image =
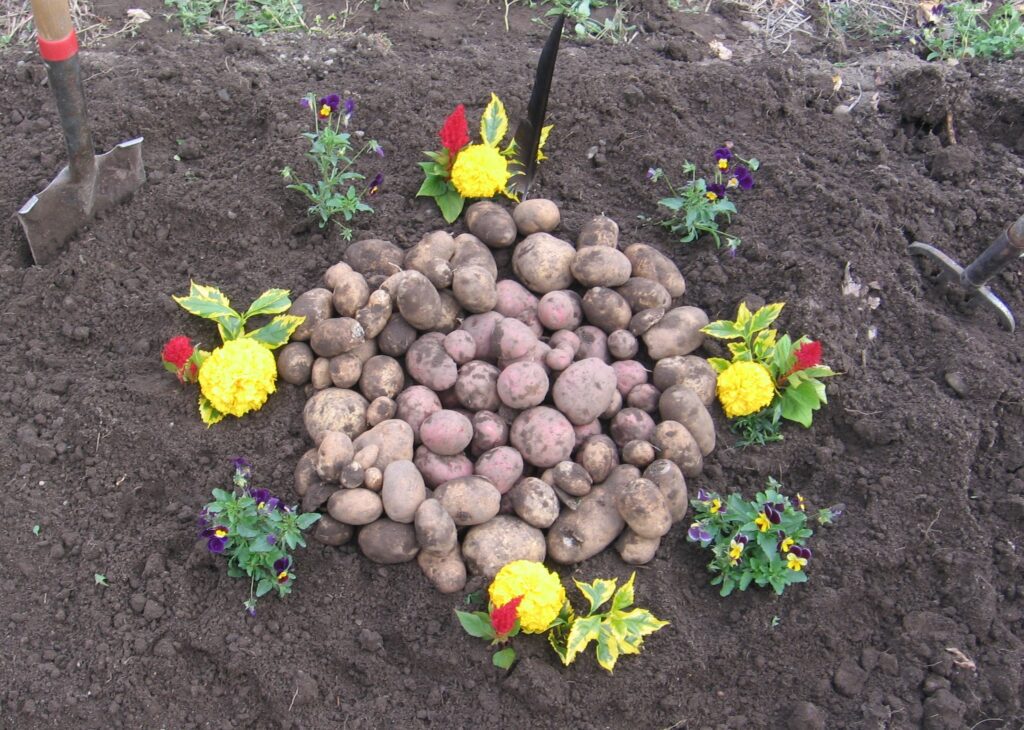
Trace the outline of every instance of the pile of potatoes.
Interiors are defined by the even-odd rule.
[[[560,209],[548,199],[522,201],[512,212],[493,202],[478,202],[466,210],[467,233],[430,232],[408,250],[379,238],[354,242],[324,276],[324,286],[298,295],[289,313],[307,318],[277,357],[280,379],[309,390],[303,421],[315,445],[298,462],[294,485],[306,511],[327,509],[312,537],[331,546],[356,538],[361,551],[374,562],[389,564],[415,560],[439,591],[461,591],[468,571],[491,578],[508,561],[524,559],[572,564],[587,559],[614,543],[624,561],[640,565],[653,559],[661,538],[687,511],[686,477],[696,476],[715,445],[715,430],[707,408],[715,395],[716,375],[706,360],[690,354],[702,344],[706,313],[678,303],[686,284],[677,267],[653,247],[640,243],[620,246],[617,223],[601,215],[583,226],[575,245],[552,234],[560,226]],[[515,278],[499,279],[499,269],[513,271]]]

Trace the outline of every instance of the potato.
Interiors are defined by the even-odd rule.
[[[556,229],[560,223],[560,211],[557,205],[551,200],[539,198],[521,201],[513,210],[512,216],[519,234],[524,237],[540,232],[550,232]]]
[[[624,253],[631,262],[633,276],[647,278],[658,282],[666,289],[672,298],[681,297],[685,292],[685,280],[674,263],[668,258],[652,247],[645,244],[638,243],[627,247]]]
[[[568,345],[549,349],[544,358],[544,364],[549,370],[560,372],[564,370],[573,363],[575,355]]]
[[[582,304],[584,315],[588,323],[597,327],[606,333],[627,327],[632,316],[629,306],[625,299],[613,290],[603,287],[595,287],[588,290],[583,297]]]
[[[423,476],[428,487],[435,488],[451,480],[472,475],[474,466],[472,462],[463,453],[452,456],[443,456],[435,454],[423,446],[419,446],[415,453],[414,463]]]
[[[573,426],[574,433],[576,438],[576,449],[590,436],[599,435],[603,433],[600,421],[596,419],[590,423],[577,426]]]
[[[369,404],[366,415],[368,426],[373,427],[384,421],[395,418],[397,411],[397,403],[393,399],[383,396],[376,398]]]
[[[367,305],[370,292],[369,287],[364,277],[355,270],[338,277],[334,290],[332,300],[335,311],[342,317],[354,318],[359,310]]]
[[[423,551],[440,555],[444,555],[458,548],[458,539],[457,528],[452,518],[439,501],[433,498],[427,498],[420,503],[415,512],[414,519],[414,527],[418,543]]]
[[[376,492],[381,491],[383,479],[382,471],[376,467],[371,467],[364,470],[364,482],[363,486]]]
[[[455,384],[455,393],[460,404],[471,411],[489,410],[494,411],[498,409],[501,403],[498,396],[496,384],[500,373],[499,369],[493,365],[479,360],[473,360],[459,368],[457,380]]]
[[[639,350],[639,344],[636,337],[626,329],[620,329],[612,332],[608,335],[607,344],[610,355],[617,360],[628,360],[636,356]]]
[[[576,510],[564,510],[547,533],[547,556],[555,562],[570,565],[597,555],[615,540],[625,527],[625,522],[616,507],[613,495],[604,488],[596,487],[590,494],[582,498]]]
[[[648,355],[656,361],[667,357],[690,354],[704,343],[704,334],[699,330],[708,324],[708,318],[706,313],[696,307],[678,307],[667,312],[661,320],[645,332],[642,337],[648,349]]]
[[[400,314],[393,314],[376,339],[381,353],[397,358],[405,355],[410,346],[417,340],[418,333]]]
[[[450,261],[455,251],[455,240],[447,231],[439,230],[427,234],[415,245],[405,253],[404,268],[418,271],[427,277],[438,290],[449,287],[452,280],[452,270]]]
[[[484,453],[477,459],[474,469],[474,474],[489,479],[502,494],[507,493],[522,476],[524,467],[523,459],[519,451],[509,446],[498,446]]]
[[[327,502],[331,496],[339,487],[335,484],[330,484],[326,482],[317,481],[306,493],[303,497],[300,505],[303,512],[315,512],[321,509]]]
[[[617,248],[619,236],[619,227],[615,221],[601,214],[587,222],[582,228],[577,240],[577,248],[581,249],[593,246],[599,246],[608,247],[613,249]]]
[[[328,358],[348,352],[364,341],[365,332],[356,320],[351,318],[332,318],[321,321],[314,328],[310,340],[310,344],[313,350],[317,355]]]
[[[614,248],[603,246],[591,246],[578,249],[571,264],[571,271],[574,278],[585,288],[598,287],[618,287],[624,284],[630,279],[631,271],[631,265],[629,259],[621,252]]]
[[[407,271],[402,278],[393,297],[400,313],[408,324],[418,330],[423,331],[433,329],[441,316],[441,301],[437,290],[434,286],[424,275],[417,271]]]
[[[558,376],[552,388],[552,394],[555,405],[573,425],[581,425],[593,421],[611,404],[616,386],[615,370],[598,358],[587,358],[573,363]]]
[[[662,457],[676,463],[685,477],[694,477],[701,474],[703,467],[703,459],[701,451],[695,440],[688,430],[680,423],[673,421],[663,421],[657,426],[652,443]]]
[[[636,466],[639,468],[644,468],[655,460],[656,453],[652,444],[644,440],[631,440],[622,445],[622,459],[625,463]]]
[[[646,383],[648,378],[648,372],[641,362],[633,360],[622,360],[612,363],[611,367],[616,377],[616,387],[619,393],[625,398],[631,390],[638,385]]]
[[[297,463],[294,472],[294,478],[293,487],[295,492],[300,498],[304,496],[311,486],[317,484],[320,480],[316,470],[316,466],[318,455],[318,450],[314,448],[306,451]]]
[[[632,565],[643,565],[652,561],[660,544],[661,538],[645,538],[636,534],[628,525],[616,542],[615,547],[623,561]]]
[[[454,271],[463,266],[476,265],[485,268],[496,281],[498,277],[497,266],[489,248],[478,238],[474,234],[464,233],[455,238],[456,249],[450,263]]]
[[[427,417],[422,423],[419,430],[419,435],[423,445],[436,454],[444,456],[452,456],[463,452],[469,445],[473,437],[473,427],[471,421],[464,415],[456,411],[443,409]]]
[[[411,426],[404,421],[396,419],[390,419],[382,422],[370,429],[353,440],[354,447],[357,452],[369,446],[377,446],[379,451],[373,466],[383,470],[393,461],[400,460],[411,460],[413,456],[414,437]]]
[[[656,413],[658,410],[658,403],[661,393],[656,387],[648,383],[641,383],[633,387],[629,392],[626,399],[626,406],[633,408],[637,408],[649,413]]]
[[[347,274],[353,271],[352,267],[343,262],[338,262],[329,267],[325,273],[323,279],[325,284],[328,289],[333,290],[341,279]]]
[[[505,248],[515,243],[517,228],[512,215],[505,208],[492,201],[482,200],[472,204],[466,209],[465,216],[466,225],[471,233],[492,248]]]
[[[462,547],[463,557],[470,572],[491,579],[508,563],[519,560],[542,562],[546,556],[546,547],[544,535],[541,531],[516,517],[502,515],[474,527],[467,531]]]
[[[394,303],[389,293],[383,290],[377,290],[370,294],[367,304],[356,313],[355,318],[364,330],[365,339],[374,339],[382,332],[392,316]]]
[[[441,410],[442,406],[437,394],[425,386],[417,385],[406,389],[399,394],[396,400],[397,406],[396,417],[412,426],[415,441],[420,442],[419,431],[422,422],[429,416]]]
[[[452,358],[457,365],[462,365],[474,359],[476,355],[476,349],[475,342],[471,334],[463,330],[456,330],[447,334],[444,339],[443,346],[448,355]]]
[[[627,442],[635,440],[650,441],[654,434],[656,425],[653,419],[648,413],[636,408],[625,408],[617,413],[611,421],[610,428],[610,434],[617,445],[622,446]]]
[[[491,351],[497,354],[500,359],[512,360],[526,356],[536,347],[538,340],[536,335],[526,324],[516,319],[507,317],[496,323],[492,335]]]
[[[330,431],[324,433],[318,448],[316,467],[316,472],[321,479],[331,482],[337,482],[344,466],[351,462],[354,455],[354,450],[352,440],[346,433]]]
[[[599,416],[600,419],[605,420],[610,420],[621,410],[623,403],[623,399],[619,392],[615,390],[612,395],[612,399],[608,406]]]
[[[403,269],[404,253],[402,249],[390,242],[379,239],[366,239],[352,243],[348,246],[343,255],[343,261],[349,265],[353,270],[361,274],[368,280],[372,277],[387,277]]]
[[[364,397],[355,391],[337,388],[326,388],[315,393],[307,402],[304,408],[303,417],[306,429],[313,441],[319,445],[327,432],[340,431],[353,438],[363,433],[366,428],[365,413],[368,404]]]
[[[381,519],[366,526],[359,532],[357,541],[361,551],[371,561],[381,564],[397,564],[410,561],[416,558],[419,548],[412,525],[394,522],[387,519]]]
[[[404,372],[400,363],[393,358],[385,355],[377,355],[369,359],[363,366],[359,383],[359,389],[366,398],[371,401],[381,397],[391,399],[396,397],[402,390],[404,386]]]
[[[304,321],[297,327],[291,337],[292,341],[309,341],[314,328],[321,322],[333,316],[332,301],[332,294],[330,290],[322,288],[314,288],[298,296],[287,311],[288,315],[305,317]]]
[[[632,312],[638,312],[650,309],[671,307],[672,299],[667,290],[659,283],[650,279],[636,276],[629,278],[623,285],[616,287],[616,292],[626,300]]]
[[[615,490],[615,504],[626,523],[638,536],[649,539],[659,538],[667,533],[671,527],[672,521],[666,498],[654,482],[642,478],[638,478]]]
[[[455,385],[459,376],[459,369],[455,362],[444,349],[445,336],[438,333],[428,333],[413,342],[407,351],[405,360],[406,368],[412,378],[436,392],[443,391]]]
[[[498,300],[494,309],[505,317],[516,318],[526,322],[520,318],[525,313],[536,310],[539,302],[538,298],[519,283],[511,279],[504,279],[497,282]]]
[[[481,454],[491,449],[508,443],[508,422],[497,414],[486,410],[475,412],[472,418],[474,434],[471,444],[473,453]]]
[[[573,330],[580,326],[583,321],[582,299],[577,293],[570,290],[555,290],[544,294],[539,301],[537,308],[537,316],[541,324],[546,328],[552,330]]]
[[[552,470],[553,484],[572,496],[584,496],[591,491],[593,482],[592,477],[582,465],[568,460],[557,463]]]
[[[306,342],[290,342],[281,349],[277,356],[277,371],[281,379],[290,384],[298,386],[304,385],[310,381],[312,368],[315,358],[313,351]]]
[[[336,547],[344,544],[350,541],[354,533],[353,528],[336,520],[328,515],[322,515],[316,523],[311,535],[312,539],[322,544]]]
[[[356,526],[369,524],[379,518],[383,512],[383,505],[378,494],[368,489],[358,488],[354,489],[340,489],[334,492],[329,499],[327,508],[330,516],[342,523]]]
[[[715,398],[717,379],[717,374],[708,362],[699,356],[689,355],[668,357],[658,361],[655,366],[652,379],[655,386],[662,391],[667,390],[673,386],[680,385],[688,388],[696,393],[705,407],[709,407]]]
[[[551,526],[557,518],[560,511],[559,502],[554,490],[549,484],[537,478],[529,477],[518,481],[508,493],[511,506],[515,513],[526,523],[537,528],[544,529]]]
[[[411,460],[394,460],[383,471],[383,481],[381,495],[384,511],[388,518],[398,523],[412,523],[418,508],[427,496],[424,479]]]
[[[666,309],[662,307],[647,309],[638,312],[632,317],[628,326],[628,330],[637,337],[641,336],[662,319],[666,313]]]
[[[539,467],[550,467],[570,457],[575,443],[575,436],[570,423],[563,414],[549,407],[539,406],[522,412],[514,421],[510,430],[510,444],[518,449],[526,462]]]
[[[343,466],[338,480],[342,487],[350,489],[360,487],[364,484],[365,472],[362,466],[353,462]]]
[[[379,447],[373,443],[355,452],[352,462],[359,464],[365,470],[370,468],[376,464],[380,451]]]
[[[464,320],[461,329],[472,336],[475,344],[475,354],[477,360],[492,361],[497,359],[497,353],[492,344],[494,328],[505,318],[497,312],[489,312],[470,316]]]
[[[438,332],[442,334],[447,334],[459,328],[463,319],[468,313],[463,309],[450,290],[442,290],[438,292],[441,305],[439,317],[432,331]]]
[[[437,591],[445,594],[461,592],[465,587],[467,578],[466,567],[461,557],[458,547],[443,556],[421,550],[416,558],[419,566],[424,574]]]
[[[574,357],[581,347],[581,339],[576,333],[570,330],[560,330],[553,333],[549,339],[549,345],[553,348],[566,348],[572,351]]]
[[[314,360],[313,366],[311,369],[310,383],[315,390],[322,390],[332,385],[332,379],[330,373],[330,365],[329,358],[319,357]]]
[[[615,443],[610,437],[602,435],[596,435],[586,438],[577,451],[576,460],[589,474],[593,483],[599,484],[605,481],[611,472],[619,463],[619,455]]]
[[[663,419],[679,422],[687,429],[696,441],[703,456],[709,455],[714,449],[716,437],[713,421],[709,413],[696,393],[685,386],[672,386],[662,394],[659,400],[659,411]]]
[[[534,362],[520,362],[508,366],[500,374],[496,383],[497,393],[502,402],[512,408],[521,410],[539,405],[545,400],[549,387],[548,377],[543,366]]]
[[[501,495],[493,483],[483,477],[469,476],[453,479],[444,483],[435,490],[434,496],[451,516],[457,526],[477,525],[488,521],[497,515],[500,507]]]
[[[649,465],[643,473],[644,478],[655,483],[665,496],[673,522],[678,522],[684,518],[688,507],[688,499],[687,488],[684,476],[677,464],[665,458],[660,458]]]
[[[600,328],[590,325],[584,325],[574,330],[580,343],[575,356],[579,360],[590,358],[596,358],[606,363],[609,358],[607,348],[607,336]]]
[[[473,313],[483,313],[493,310],[498,300],[498,294],[495,280],[485,268],[478,266],[463,266],[454,271],[452,283],[452,290],[456,300],[466,310]]]
[[[573,283],[571,264],[576,252],[572,244],[543,232],[528,235],[516,246],[512,260],[513,272],[530,291],[542,294],[561,289],[568,289]]]
[[[361,343],[347,353],[356,356],[364,366],[370,358],[379,354],[375,340],[369,340]]]

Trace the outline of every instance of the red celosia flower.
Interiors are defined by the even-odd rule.
[[[513,630],[517,617],[517,612],[518,606],[523,599],[523,596],[518,596],[505,604],[493,609],[490,614],[491,623],[496,635],[499,639],[503,638]]]
[[[460,103],[445,121],[439,133],[442,144],[449,152],[450,157],[453,161],[456,154],[469,143],[468,124],[465,117],[465,107]]]
[[[795,359],[795,363],[789,374],[815,366],[821,363],[822,357],[822,347],[820,342],[814,341],[802,344],[794,353]]]
[[[165,364],[172,366],[179,380],[184,383],[186,379],[190,382],[194,382],[197,371],[195,363],[189,362],[195,350],[188,337],[184,336],[177,336],[170,339],[164,346],[162,352],[162,359]],[[186,377],[186,367],[188,371],[188,377]]]

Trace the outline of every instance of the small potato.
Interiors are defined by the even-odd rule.
[[[668,292],[672,298],[680,297],[686,292],[685,280],[674,263],[668,258],[652,247],[645,244],[638,243],[627,247],[624,252],[631,262],[633,276],[646,278],[659,282]]]
[[[414,560],[419,550],[414,529],[410,524],[397,523],[385,518],[377,520],[360,530],[357,540],[361,552],[371,561],[381,564],[397,564]]]
[[[368,340],[376,338],[383,330],[388,323],[393,313],[393,301],[390,295],[385,291],[379,289],[370,294],[367,304],[356,313],[355,318],[364,330],[365,336]]]
[[[382,487],[383,477],[381,469],[375,467],[371,467],[364,470],[364,482],[363,486],[378,493]]]
[[[608,336],[607,343],[609,352],[614,359],[618,360],[628,360],[634,357],[639,351],[639,345],[635,336],[626,329],[621,329],[611,332]]]
[[[595,287],[588,290],[584,295],[582,305],[587,322],[599,328],[606,333],[627,327],[632,316],[632,311],[624,298],[611,289],[603,287]]]
[[[534,350],[538,341],[536,335],[527,325],[516,319],[506,317],[495,325],[492,335],[492,352],[496,352],[500,360],[512,360],[524,357]]]
[[[476,454],[481,454],[491,449],[508,444],[508,423],[497,414],[490,411],[483,410],[475,413],[472,418],[474,434],[471,444],[472,452]]]
[[[576,454],[576,460],[589,474],[593,483],[599,484],[605,481],[611,472],[619,463],[619,453],[614,442],[610,437],[603,435],[595,435],[587,438],[579,448]]]
[[[687,429],[696,441],[703,456],[709,455],[714,449],[716,438],[713,420],[697,394],[685,386],[672,386],[663,393],[659,400],[659,411],[663,419],[679,422]]]
[[[601,552],[616,539],[625,527],[625,522],[616,507],[613,494],[597,486],[590,494],[581,499],[576,510],[564,510],[547,533],[547,556],[556,563],[569,565],[581,562]]]
[[[438,500],[431,497],[422,501],[417,508],[414,517],[414,525],[418,543],[423,551],[442,555],[450,552],[458,547],[458,539],[457,528],[452,518]]]
[[[552,471],[553,484],[572,496],[584,496],[590,492],[592,488],[593,481],[591,476],[582,465],[568,460],[556,464]]]
[[[396,417],[410,425],[413,430],[415,442],[419,442],[419,430],[422,423],[429,416],[441,410],[442,406],[437,394],[425,386],[413,386],[404,390],[396,399],[397,407]]]
[[[496,360],[498,356],[492,344],[494,330],[498,322],[503,321],[504,317],[496,311],[466,317],[463,323],[461,329],[471,335],[475,344],[475,356],[477,360],[490,361]]]
[[[625,398],[632,389],[638,385],[646,383],[648,378],[648,372],[641,362],[633,360],[621,360],[613,363],[611,366],[616,378],[616,387],[619,393]]]
[[[493,254],[484,242],[471,233],[464,233],[455,237],[456,249],[450,263],[454,271],[463,266],[475,265],[484,267],[496,281],[498,279],[497,266]]]
[[[350,244],[343,255],[343,261],[355,271],[361,274],[369,280],[373,276],[380,276],[387,277],[403,269],[404,254],[403,250],[391,242],[379,239],[367,239]]]
[[[374,492],[368,489],[357,488],[355,489],[341,489],[335,492],[328,501],[328,512],[330,516],[342,523],[355,526],[371,524],[383,514],[383,507],[380,497]]]
[[[440,303],[440,314],[432,331],[438,332],[445,335],[459,328],[463,319],[468,313],[461,306],[450,290],[441,290],[438,292]]]
[[[342,317],[354,318],[359,310],[367,305],[370,292],[369,287],[364,277],[356,271],[352,271],[337,278],[332,300],[335,311]]]
[[[552,397],[556,406],[572,424],[581,425],[595,420],[611,404],[616,386],[615,370],[599,359],[595,358],[588,358],[573,363],[558,376],[552,388]]]
[[[528,235],[516,246],[512,260],[513,271],[522,283],[531,291],[542,294],[561,289],[568,289],[573,283],[571,264],[576,252],[572,244],[543,232]]]
[[[667,459],[661,458],[651,463],[644,472],[643,476],[657,485],[666,498],[672,519],[674,523],[682,520],[686,513],[688,506],[688,498],[686,482],[683,473],[675,463]]]
[[[537,198],[523,201],[513,209],[512,216],[519,234],[524,237],[540,232],[552,232],[560,225],[560,211],[557,205],[551,200]]]
[[[310,381],[312,386],[315,390],[322,390],[331,386],[332,382],[330,371],[330,367],[328,358],[322,357],[318,357],[314,361],[311,371]]]
[[[301,504],[301,508],[302,512],[315,512],[321,509],[327,502],[333,493],[338,490],[338,485],[320,481],[317,481],[306,493],[303,498]]]
[[[306,429],[313,441],[319,445],[327,432],[340,431],[353,438],[363,433],[366,428],[365,414],[368,404],[364,397],[351,389],[327,388],[317,392],[307,401],[303,411],[303,418]]]
[[[484,453],[477,459],[474,469],[474,474],[489,479],[502,494],[507,493],[522,476],[524,465],[522,455],[515,449],[508,446],[499,446]]]
[[[524,522],[536,528],[545,529],[551,526],[557,518],[560,512],[559,501],[552,487],[542,480],[530,477],[519,480],[509,492],[509,500],[514,511]]]
[[[657,307],[658,308],[646,309],[638,312],[632,317],[628,326],[628,330],[637,337],[640,337],[663,318],[666,312],[665,308]]]
[[[591,436],[600,435],[603,433],[600,421],[596,419],[589,423],[573,427],[576,440],[576,448],[582,445],[585,440]]]
[[[445,555],[440,555],[421,550],[416,557],[419,567],[435,589],[444,594],[456,593],[462,591],[465,587],[467,579],[467,572],[465,564],[461,557],[460,551],[457,547]]]
[[[645,332],[642,337],[647,347],[650,358],[656,361],[667,357],[687,355],[703,345],[704,335],[700,330],[709,323],[706,312],[695,307],[678,307],[667,312],[661,320]]]
[[[622,460],[626,463],[640,468],[644,468],[655,460],[656,453],[652,444],[647,441],[641,440],[632,440],[626,442],[622,447]]]
[[[626,523],[638,536],[649,539],[659,538],[667,533],[671,527],[672,521],[666,499],[655,483],[640,477],[616,490],[615,495],[616,506]]]
[[[573,351],[567,347],[557,347],[549,350],[544,357],[544,363],[547,368],[553,371],[561,372],[567,368],[573,363],[575,355]]]
[[[696,393],[705,407],[709,407],[715,398],[717,379],[717,374],[708,362],[699,356],[689,355],[669,357],[658,361],[655,366],[652,379],[655,386],[662,391],[667,390],[673,386],[680,385],[688,388]]]
[[[364,341],[366,333],[356,320],[351,318],[332,318],[321,321],[313,330],[310,340],[310,344],[314,352],[319,356],[330,358],[348,352]]]
[[[377,343],[373,340],[365,340],[347,353],[356,356],[363,365],[372,357],[378,355]]]
[[[407,271],[397,288],[397,294],[394,298],[399,311],[408,324],[418,330],[425,331],[433,329],[436,325],[441,316],[441,303],[439,295],[433,284],[422,274],[416,271]]]
[[[455,250],[455,240],[447,231],[439,230],[427,234],[414,246],[405,253],[404,262],[404,268],[418,271],[426,276],[438,290],[449,287],[451,283],[452,275],[450,260]]]
[[[330,358],[328,364],[330,381],[336,388],[350,388],[358,384],[362,371],[362,362],[355,354],[347,353]]]
[[[328,515],[322,515],[316,523],[311,535],[312,539],[322,544],[336,547],[348,543],[352,538],[354,534],[353,528],[338,521]]]
[[[501,496],[496,487],[487,479],[477,476],[468,476],[447,481],[435,490],[434,496],[449,513],[457,526],[479,525],[486,522],[497,515],[500,507]]]
[[[498,300],[498,294],[495,280],[485,268],[478,266],[463,266],[454,271],[452,283],[452,290],[455,297],[462,308],[473,313],[483,313],[493,310]]]
[[[483,410],[496,411],[501,404],[496,385],[500,372],[498,368],[488,363],[475,359],[459,368],[457,380],[455,384],[455,393],[460,404],[471,411],[478,411]]]
[[[601,246],[613,249],[617,248],[619,237],[619,227],[615,221],[601,214],[587,222],[582,228],[577,240],[577,248],[581,249],[593,246]]]
[[[619,490],[642,476],[639,468],[629,464],[618,464],[611,472],[606,480],[598,486],[616,495]]]
[[[570,457],[575,443],[575,436],[571,424],[562,413],[551,408],[540,406],[523,411],[514,421],[510,430],[510,443],[522,454],[524,461],[539,467],[550,467]]]
[[[442,484],[457,478],[472,476],[474,465],[463,453],[452,456],[443,456],[435,454],[423,446],[419,446],[415,453],[414,463],[423,476],[428,487],[435,488]]]
[[[611,421],[610,428],[610,433],[615,443],[621,446],[632,440],[650,441],[654,434],[656,425],[653,419],[648,413],[636,408],[625,408],[617,413]]]
[[[543,366],[534,362],[520,362],[508,366],[500,373],[496,384],[498,395],[502,402],[512,408],[521,410],[539,405],[545,400],[549,387],[549,380]]]
[[[355,452],[353,458],[353,462],[359,464],[365,471],[375,465],[380,452],[379,447],[374,443]]]
[[[580,345],[576,353],[577,361],[589,358],[597,358],[604,362],[610,360],[607,348],[607,336],[600,328],[590,325],[584,325],[574,330],[579,340]]]
[[[313,351],[306,342],[289,342],[279,352],[277,358],[277,371],[282,380],[290,384],[298,386],[304,385],[310,381],[312,368],[315,358]]]
[[[471,421],[464,415],[452,410],[441,410],[429,416],[421,425],[419,431],[420,438],[424,446],[434,453],[443,456],[452,456],[462,453],[469,445],[473,436],[473,427]]]
[[[300,498],[304,496],[309,489],[320,481],[316,468],[318,453],[316,448],[307,450],[299,460],[294,471],[294,491]]]
[[[352,461],[354,454],[353,444],[351,438],[343,432],[325,432],[318,448],[316,471],[320,478],[329,482],[338,482],[343,467]]]
[[[367,399],[371,401],[381,397],[393,399],[401,392],[405,384],[403,368],[397,360],[389,356],[383,355],[377,355],[369,359],[363,366],[359,383],[360,390]]]
[[[591,246],[578,249],[572,261],[571,268],[573,277],[585,288],[598,287],[620,287],[630,279],[631,271],[631,265],[629,259],[621,252],[614,248],[602,246]]]
[[[502,515],[467,530],[461,550],[469,571],[489,579],[494,577],[504,565],[514,561],[523,560],[538,562],[543,562],[546,556],[546,548],[544,534],[538,529],[514,516]]]
[[[370,427],[373,427],[384,421],[395,418],[397,407],[396,401],[383,395],[374,399],[369,405],[367,409],[367,422]]]
[[[648,563],[653,559],[660,544],[661,538],[645,538],[636,534],[628,525],[616,542],[615,546],[617,551],[624,562],[631,565],[643,565]]]
[[[669,308],[672,303],[672,299],[667,290],[657,281],[641,277],[632,277],[622,285],[616,288],[616,292],[622,296],[628,303],[632,312],[638,312],[654,308]]]
[[[638,408],[648,413],[656,413],[658,410],[658,403],[661,393],[656,387],[648,383],[641,383],[633,387],[629,392],[626,399],[626,406],[633,408]]]
[[[332,293],[329,289],[315,288],[303,293],[296,298],[287,311],[288,315],[305,317],[304,321],[297,327],[291,337],[292,341],[309,341],[314,328],[321,322],[333,317],[332,298]]]
[[[328,289],[333,290],[342,277],[354,270],[347,263],[339,262],[328,268],[324,275],[323,279],[325,284]]]
[[[539,303],[538,298],[519,283],[511,279],[504,279],[496,283],[498,298],[495,308],[499,313],[506,317],[517,318],[526,323],[522,316],[526,313],[535,312]]]
[[[457,365],[462,365],[474,359],[476,355],[476,351],[475,342],[471,334],[463,330],[456,330],[446,335],[443,344],[444,349]]]
[[[374,463],[375,467],[385,469],[392,461],[401,460],[411,460],[413,456],[414,437],[411,426],[403,421],[395,419],[390,419],[382,422],[352,440],[356,453],[369,446],[376,446],[378,450],[378,456]]]
[[[388,322],[378,336],[377,343],[381,353],[397,358],[405,355],[409,348],[417,339],[420,334],[398,313],[392,315]]]
[[[612,399],[608,407],[600,414],[599,418],[603,420],[610,420],[614,418],[616,414],[620,411],[623,405],[623,399],[619,392],[615,390],[612,395]]]
[[[663,458],[670,460],[677,464],[685,477],[698,477],[703,470],[703,457],[700,449],[690,432],[680,423],[673,421],[663,421],[657,426],[652,443]]]
[[[466,225],[470,232],[491,248],[503,248],[508,247],[515,243],[517,227],[512,215],[503,207],[492,201],[483,200],[472,204],[466,209],[465,216]]]
[[[575,357],[581,346],[581,339],[576,333],[570,330],[560,330],[553,333],[549,339],[549,344],[551,348],[564,347],[572,351]]]
[[[419,507],[427,495],[424,479],[412,461],[404,460],[397,460],[392,462],[383,470],[383,482],[381,496],[384,511],[388,518],[398,523],[412,523]]]
[[[342,487],[350,489],[362,486],[364,482],[365,470],[358,464],[353,462],[346,465],[342,470],[338,480]]]
[[[429,333],[422,336],[409,346],[406,355],[405,362],[409,375],[415,380],[436,392],[442,391],[454,386],[459,376],[459,370],[455,362],[444,349],[445,336],[438,333]]]
[[[541,324],[546,328],[552,330],[574,330],[582,324],[583,318],[582,300],[578,294],[570,290],[556,290],[544,294],[539,301],[537,308],[537,316]]]

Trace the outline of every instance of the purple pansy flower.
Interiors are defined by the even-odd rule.
[[[791,552],[798,557],[803,559],[808,560],[812,557],[812,553],[810,549],[799,545],[795,545],[791,548]]]
[[[317,110],[319,117],[326,118],[337,111],[341,104],[341,97],[337,94],[330,94],[318,100]]]
[[[754,180],[752,174],[748,168],[742,165],[737,165],[733,172],[739,186],[742,190],[751,190],[754,186]]]
[[[356,105],[355,100],[349,96],[344,102],[344,111],[347,116],[350,116],[354,113]]]
[[[731,151],[728,147],[723,146],[715,149],[713,155],[715,160],[719,162],[723,160],[727,162],[731,160],[733,156]]]
[[[266,536],[266,540],[267,544],[272,545],[276,544],[277,540],[276,536],[273,534],[269,534]]]
[[[275,561],[273,565],[274,572],[278,583],[283,583],[288,581],[290,577],[288,570],[290,566],[290,559],[287,555]]]
[[[711,498],[708,492],[702,488],[699,488],[696,497],[697,500],[701,502],[708,502]]]
[[[690,540],[696,542],[708,542],[712,540],[712,535],[704,527],[701,523],[695,522],[690,527],[687,534]]]
[[[772,504],[765,504],[763,510],[765,515],[771,523],[776,525],[781,522],[781,514]]]
[[[206,538],[208,550],[213,553],[218,554],[223,553],[226,547],[228,540],[228,528],[222,525],[217,525],[203,530],[201,537]]]
[[[310,99],[307,97],[302,97],[299,102],[301,107],[304,109],[310,109]]]
[[[384,178],[383,173],[378,172],[371,182],[368,189],[368,193],[372,195],[376,194],[379,190],[383,182]]]
[[[706,185],[707,196],[713,200],[720,199],[724,199],[726,195],[726,187],[724,184],[716,183],[710,183]]]

